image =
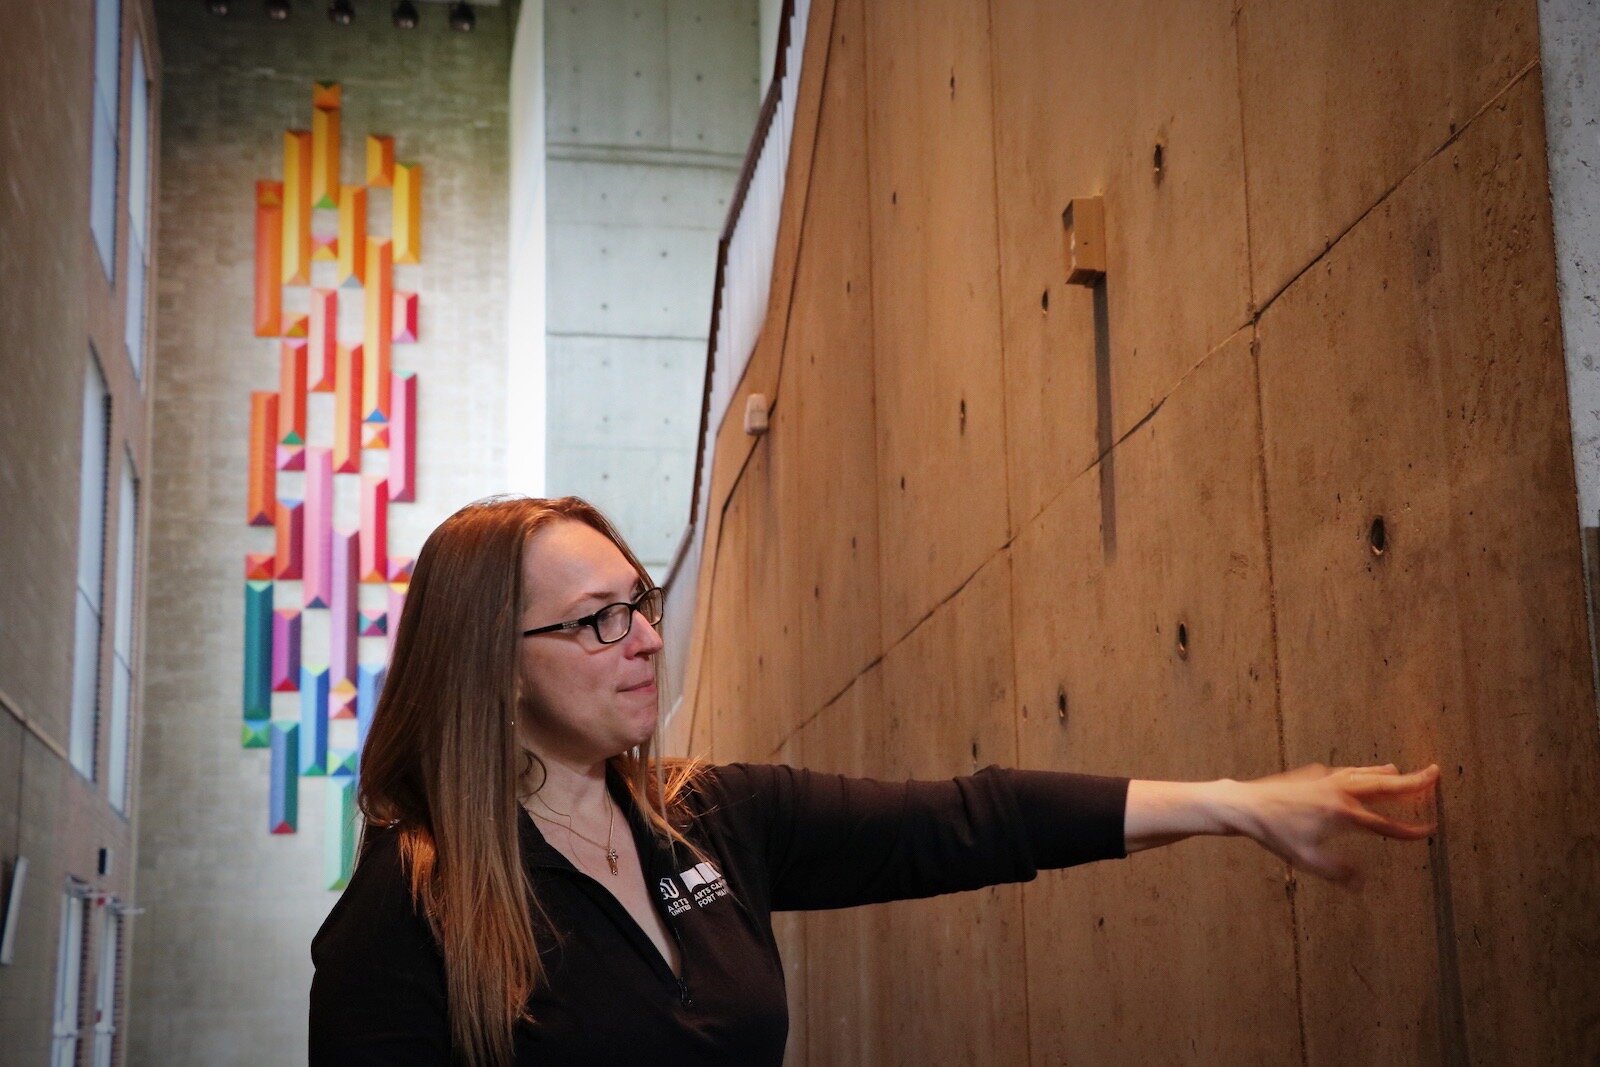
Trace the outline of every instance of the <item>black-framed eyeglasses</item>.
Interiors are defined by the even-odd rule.
[[[570,632],[588,626],[592,628],[597,639],[604,644],[616,643],[624,639],[630,632],[634,613],[638,611],[652,627],[658,625],[663,617],[664,591],[657,586],[644,591],[635,601],[609,604],[589,615],[576,619],[523,631],[522,637],[557,631]]]

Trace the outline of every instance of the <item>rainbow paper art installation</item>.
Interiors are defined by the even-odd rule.
[[[280,275],[282,271],[283,185],[282,181],[258,181],[256,185],[255,304],[254,331],[257,337],[276,337],[281,331],[282,291]]]
[[[306,285],[309,280],[311,249],[311,134],[307,131],[286,131],[284,137],[284,158],[283,261],[280,276],[284,284]]]
[[[356,783],[353,776],[332,777],[326,784],[325,795],[324,882],[328,890],[342,890],[347,886],[353,866],[358,825],[355,798]]]
[[[272,721],[270,728],[269,816],[268,820],[269,832],[275,834],[293,833],[297,831],[298,821],[299,766],[298,723]]]
[[[421,235],[420,230],[420,212],[422,169],[419,163],[399,163],[394,166],[392,204],[392,230],[394,245],[394,262],[401,264],[415,264],[420,262]]]
[[[421,163],[395,161],[395,138],[377,133],[363,137],[364,160],[358,176],[341,172],[342,85],[321,81],[313,86],[308,127],[282,132],[281,174],[255,181],[253,309],[246,337],[259,338],[260,387],[249,395],[246,525],[271,528],[271,535],[254,534],[245,558],[245,619],[242,664],[242,746],[265,749],[270,760],[268,830],[273,834],[297,833],[301,779],[321,778],[325,824],[325,885],[342,889],[350,875],[358,822],[355,800],[361,752],[378,704],[413,567],[413,556],[390,556],[389,507],[416,501],[417,374],[392,366],[392,345],[417,346],[421,297],[408,274],[422,258]],[[369,190],[388,189],[388,235],[369,235]],[[340,336],[340,289],[361,308],[359,331]],[[337,517],[360,516],[354,529],[336,528]]]

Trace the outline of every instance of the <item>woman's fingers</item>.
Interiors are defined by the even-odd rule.
[[[1419,791],[1432,786],[1437,779],[1439,773],[1437,765],[1430,765],[1426,768],[1406,774],[1369,771],[1365,769],[1356,769],[1345,788],[1347,792],[1357,796],[1396,795]]]
[[[1371,831],[1387,837],[1404,840],[1419,840],[1432,835],[1437,829],[1437,823],[1416,824],[1400,822],[1375,813],[1357,804],[1349,810],[1349,817],[1357,824]]]

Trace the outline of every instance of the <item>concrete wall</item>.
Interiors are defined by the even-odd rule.
[[[659,581],[687,523],[717,240],[757,112],[757,13],[754,0],[548,0],[544,10],[547,159],[547,492],[585,495],[608,512]]]
[[[544,0],[515,4],[516,25],[509,81],[510,223],[507,306],[509,354],[507,390],[507,488],[533,496],[544,495],[546,470],[546,393],[546,175],[545,171]]]
[[[805,68],[785,221],[801,233],[774,269],[774,311],[719,436],[686,705],[689,749],[715,759],[777,759],[881,777],[954,775],[993,763],[1178,779],[1256,776],[1307,762],[1441,764],[1441,831],[1425,845],[1351,839],[1344,847],[1370,873],[1362,896],[1298,875],[1248,842],[1208,839],[979,893],[782,921],[799,1063],[1574,1062],[1600,1055],[1599,1002],[1586,947],[1600,942],[1600,778],[1548,180],[1538,21],[1533,0],[1358,7],[1330,2],[1077,5],[997,0],[989,5],[817,0]],[[1066,285],[1061,214],[1071,197],[1104,197],[1109,272],[1096,289]],[[774,397],[770,432],[746,438],[738,415],[754,390]]]
[[[1578,491],[1578,513],[1583,532],[1592,642],[1600,632],[1596,595],[1600,593],[1600,316],[1595,313],[1600,304],[1600,48],[1600,7],[1575,0],[1540,0],[1540,48],[1545,90],[1545,109],[1562,327],[1565,345]]]
[[[147,737],[139,883],[144,913],[134,949],[133,1053],[138,1063],[303,1063],[311,938],[337,896],[322,886],[322,781],[301,780],[299,834],[267,834],[268,754],[239,747],[244,553],[271,551],[271,531],[244,525],[249,391],[277,387],[276,343],[252,336],[253,182],[281,174],[282,130],[308,126],[313,80],[342,82],[345,173],[363,174],[362,139],[368,131],[394,134],[399,158],[424,164],[422,264],[396,267],[396,286],[420,292],[421,343],[394,347],[395,367],[419,372],[418,500],[390,507],[390,553],[413,556],[429,529],[467,500],[505,488],[507,85],[513,26],[507,7],[479,5],[473,34],[448,31],[441,6],[422,5],[423,25],[409,33],[395,30],[374,5],[358,4],[354,26],[334,27],[316,5],[297,4],[287,24],[269,24],[256,4],[234,4],[234,14],[219,20],[188,0],[158,3],[168,74],[161,202],[165,268],[160,291],[162,372],[156,384],[148,703],[154,711]],[[355,487],[340,475],[336,519],[350,522]],[[369,214],[374,234],[386,225],[383,194],[375,192]],[[314,396],[311,434],[331,412]],[[292,713],[294,694],[279,694],[275,713]],[[280,493],[295,495],[295,476],[282,474]],[[359,324],[340,323],[344,340],[359,338]],[[307,629],[307,667],[320,648]]]
[[[92,890],[77,1020],[89,1040],[100,944],[118,907],[133,900],[135,828],[107,799],[113,625],[103,625],[99,649],[100,709],[92,780],[69,763],[85,380],[92,347],[98,354],[111,405],[102,599],[108,624],[118,565],[116,527],[124,455],[142,477],[149,472],[149,377],[157,361],[146,352],[141,382],[126,348],[130,90],[133,49],[143,48],[155,106],[160,105],[161,65],[149,3],[123,0],[120,40],[116,234],[113,276],[108,279],[90,232],[91,139],[95,13],[93,2],[79,2],[8,10],[0,55],[0,170],[6,175],[0,206],[0,517],[0,905],[16,911],[15,960],[0,970],[0,1064],[48,1062],[63,900],[69,877]],[[136,805],[140,700],[131,699],[131,795]],[[20,897],[12,899],[13,874],[20,858],[29,861]],[[142,634],[135,627],[132,659],[136,680]],[[108,869],[101,874],[100,850],[108,855]],[[134,551],[144,542],[142,516]]]

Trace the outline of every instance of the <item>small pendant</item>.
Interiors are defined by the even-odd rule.
[[[618,852],[613,848],[607,848],[606,853],[606,857],[610,868],[610,872],[615,876],[618,872]]]

